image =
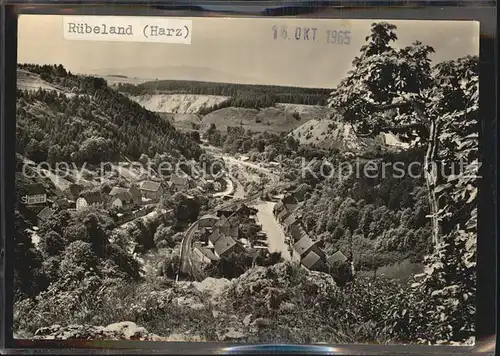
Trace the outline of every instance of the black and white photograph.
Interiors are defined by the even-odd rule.
[[[476,292],[477,197],[479,158],[479,23],[474,21],[356,20],[286,18],[184,18],[21,15],[18,26],[14,259],[14,338],[41,340],[120,340],[250,343],[426,345],[470,346],[475,344]]]

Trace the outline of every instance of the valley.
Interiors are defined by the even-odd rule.
[[[451,308],[444,291],[433,293],[434,285],[443,281],[433,274],[449,255],[440,252],[436,239],[456,242],[449,222],[445,235],[436,234],[432,197],[445,193],[448,204],[434,214],[449,212],[452,203],[460,207],[455,223],[462,236],[473,236],[465,222],[475,218],[470,204],[475,198],[473,182],[466,186],[467,203],[454,201],[463,185],[447,182],[429,194],[429,176],[421,164],[408,175],[407,167],[429,161],[429,136],[403,102],[389,105],[403,107],[382,117],[371,111],[377,105],[363,102],[357,92],[374,86],[350,87],[350,81],[331,89],[303,88],[179,80],[143,80],[120,74],[74,75],[61,65],[21,64],[18,69],[15,235],[14,328],[18,338],[29,340],[117,339],[124,340],[325,343],[434,342],[436,325],[427,329],[428,310]],[[445,146],[473,137],[443,124],[444,133],[436,139]],[[470,342],[469,320],[466,316],[448,342]],[[471,252],[461,251],[472,244],[457,243],[465,262],[456,268],[468,282]],[[457,292],[466,307],[474,293],[464,287]],[[445,156],[474,145],[470,142],[439,153]],[[468,153],[468,159],[474,162],[474,153]]]

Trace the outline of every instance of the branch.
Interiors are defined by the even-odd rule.
[[[402,108],[408,106],[412,106],[414,109],[418,117],[423,123],[428,124],[429,120],[419,106],[418,103],[413,100],[406,98],[402,95],[400,95],[401,101],[385,104],[377,104],[365,98],[361,98],[362,102],[363,101],[377,111],[384,111],[398,108]]]
[[[361,98],[362,102],[363,101],[374,109],[378,111],[384,111],[397,108],[401,108],[409,105],[410,104],[404,101],[385,104],[378,104],[364,98]]]
[[[382,132],[395,132],[408,129],[415,129],[425,127],[422,123],[414,123],[410,124],[396,125],[382,127],[377,131]],[[350,124],[352,128],[352,129],[356,136],[361,138],[372,137],[375,135],[375,130],[370,131],[372,132],[366,133],[358,133],[352,123]]]
[[[370,131],[372,132],[366,134],[358,133],[355,128],[353,124],[351,122],[350,124],[352,129],[356,136],[360,138],[371,137],[374,135],[374,131]]]

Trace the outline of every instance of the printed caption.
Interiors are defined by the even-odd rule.
[[[180,44],[191,44],[192,30],[192,20],[165,18],[149,17],[109,16],[65,16],[63,21],[64,25],[64,39],[70,40],[104,41],[137,42],[167,43]]]
[[[279,41],[291,41],[312,42],[316,42],[337,45],[349,45],[351,42],[351,31],[344,29],[320,29],[316,27],[298,26],[274,25],[272,27],[272,35],[274,40]]]

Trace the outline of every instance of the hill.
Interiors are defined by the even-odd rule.
[[[73,75],[60,66],[20,65],[20,81],[25,88],[30,87],[32,91],[18,90],[17,129],[17,152],[36,162],[48,161],[55,162],[62,160],[79,164],[86,162],[90,164],[106,161],[121,161],[124,156],[132,160],[138,160],[142,154],[152,155],[167,153],[172,157],[198,158],[202,149],[188,136],[176,130],[168,121],[161,118],[158,114],[151,112],[109,87],[103,78]]]
[[[257,108],[270,106],[275,103],[284,103],[314,105],[326,105],[331,90],[327,89],[307,88],[280,86],[258,85],[224,83],[195,81],[175,80],[160,80],[158,81],[151,81],[136,85],[128,84],[122,84],[117,87],[119,91],[133,96],[137,96],[149,94],[177,94],[210,95],[223,96],[232,98],[231,106],[235,106],[251,108]]]
[[[202,120],[200,130],[204,133],[213,123],[219,131],[226,131],[228,126],[241,126],[246,130],[250,130],[258,132],[273,132],[278,133],[283,132],[287,132],[296,128],[311,120],[329,117],[334,111],[333,109],[321,106],[286,104],[276,104],[275,106],[259,109],[255,109],[236,107],[229,107],[214,111],[204,116]]]
[[[53,90],[58,92],[62,92],[60,89],[49,83],[40,78],[40,75],[24,70],[17,70],[17,88],[21,90],[27,90],[31,91],[40,89],[52,91]]]
[[[370,148],[379,147],[403,147],[404,145],[393,134],[382,134],[374,138],[361,138],[356,135],[351,126],[342,121],[340,117],[335,120],[329,119],[314,119],[310,120],[298,127],[288,134],[289,137],[293,137],[302,144],[314,145],[320,148],[331,149],[331,148],[358,153]]]
[[[178,113],[163,113],[159,112],[160,117],[166,120],[172,124],[177,130],[182,131],[191,131],[196,130],[200,126],[202,118],[200,115],[194,113],[190,114]]]
[[[188,66],[184,65],[178,66],[168,66],[152,67],[149,65],[145,66],[137,66],[121,68],[105,68],[91,71],[97,75],[120,75],[130,77],[149,78],[149,81],[155,81],[155,77],[161,80],[166,79],[176,81],[200,80],[214,82],[220,82],[222,77],[224,81],[235,82],[249,82],[248,78],[241,75],[237,75],[223,71],[220,71],[212,68],[197,66]]]
[[[147,95],[133,96],[130,98],[135,101],[148,110],[156,112],[172,113],[189,114],[198,113],[202,108],[206,108],[221,104],[230,98],[226,96],[208,95],[178,94],[145,94]]]

